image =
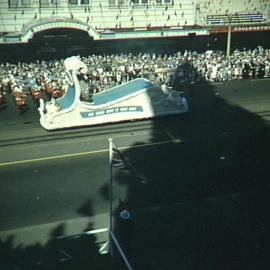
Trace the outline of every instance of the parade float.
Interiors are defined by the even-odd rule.
[[[186,98],[179,92],[163,87],[154,84],[148,80],[143,78],[138,78],[120,85],[114,87],[108,90],[97,93],[92,96],[91,102],[81,100],[81,86],[78,76],[82,70],[87,73],[87,66],[77,57],[73,56],[68,58],[64,61],[67,77],[67,84],[65,94],[61,97],[57,99],[53,98],[46,102],[40,98],[40,105],[38,109],[40,114],[40,124],[47,130],[53,130],[76,127],[99,125],[144,119],[176,114],[181,114],[188,111],[188,106]]]

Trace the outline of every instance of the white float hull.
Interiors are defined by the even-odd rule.
[[[73,85],[70,85],[65,96],[56,101],[56,105],[60,104],[57,110],[52,109],[55,105],[53,102],[41,105],[39,109],[40,115],[40,124],[47,130],[52,130],[76,127],[98,125],[103,124],[137,120],[176,114],[181,114],[188,111],[187,101],[185,97],[180,97],[180,94],[174,91],[163,92],[160,87],[154,85],[146,79],[136,79],[127,83],[98,94],[94,95],[94,105],[80,100],[80,86],[75,72],[72,73],[73,81]]]

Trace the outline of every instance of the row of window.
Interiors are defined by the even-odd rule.
[[[135,5],[149,5],[151,0],[108,0],[109,7],[110,6],[125,6],[131,4],[131,3]],[[9,8],[26,7],[31,7],[35,1],[36,0],[9,0]],[[61,1],[63,2],[64,0],[38,0],[38,3],[40,7],[61,6]],[[91,3],[89,2],[98,1],[96,0],[67,0],[69,5],[78,6],[84,5],[88,5]],[[155,4],[162,5],[173,4],[173,0],[155,0]]]
[[[36,1],[32,0],[9,0],[9,6],[10,8],[23,7],[31,7],[34,3],[36,6]],[[38,0],[38,3],[40,7],[45,7],[57,5],[60,5],[61,0]],[[88,0],[88,4],[89,2],[89,0]],[[81,0],[83,1],[85,0]]]
[[[109,0],[109,5],[112,6],[118,6],[131,4],[131,3],[135,5],[146,5],[150,4],[151,0]],[[159,5],[166,4],[172,4],[173,2],[173,0],[155,0],[155,3]]]
[[[128,112],[143,112],[143,108],[140,106],[123,106],[121,107],[117,107],[104,110],[101,110],[89,112],[80,112],[82,118],[90,118],[98,116],[111,114],[115,113]]]
[[[234,24],[243,23],[261,23],[263,20],[263,15],[259,13],[241,13],[237,14],[238,13],[230,15],[225,14],[217,15],[208,15],[206,19],[207,20],[207,24],[214,25]]]

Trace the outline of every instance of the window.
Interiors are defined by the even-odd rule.
[[[125,6],[127,1],[128,0],[109,0],[109,6],[112,6],[110,7],[115,6]]]
[[[89,0],[81,0],[81,5],[89,5]]]
[[[116,5],[116,0],[109,0],[109,6],[113,6]]]
[[[49,5],[49,0],[39,0],[40,6],[43,7],[48,7]]]
[[[22,7],[23,6],[27,7],[31,6],[32,2],[31,4],[31,0],[21,0]]]
[[[33,2],[35,6],[37,2],[40,8],[41,7],[45,7],[56,6],[60,6],[61,2],[61,0],[10,0],[8,1],[9,5],[9,8],[15,8],[19,7],[22,8],[26,8],[33,7]],[[90,0],[86,0],[88,1]]]
[[[9,7],[11,8],[15,8],[19,6],[19,0],[9,0]]]
[[[156,0],[156,4],[159,5],[169,5],[167,4],[172,5],[173,5],[174,1],[172,0]]]
[[[8,1],[9,5],[9,8],[25,7],[30,7],[32,6],[32,2],[34,1],[30,0],[10,0]]]
[[[69,4],[72,5],[78,5],[78,0],[69,0]]]
[[[118,0],[118,5],[125,5],[125,0]]]
[[[48,7],[57,5],[60,6],[61,2],[61,0],[38,0],[39,2],[40,7]],[[24,1],[30,1],[28,0],[21,0]]]

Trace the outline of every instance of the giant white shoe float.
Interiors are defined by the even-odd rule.
[[[75,127],[88,126],[125,121],[129,121],[183,113],[188,112],[188,106],[186,98],[181,95],[181,93],[155,85],[148,80],[141,78],[136,79],[102,92],[93,95],[93,102],[89,103],[81,100],[81,90],[77,75],[79,69],[87,69],[86,65],[77,57],[73,56],[66,59],[64,63],[69,84],[64,95],[57,100],[53,99],[49,102],[44,103],[44,101],[40,99],[40,107],[38,108],[40,115],[40,124],[47,130],[54,130]]]

